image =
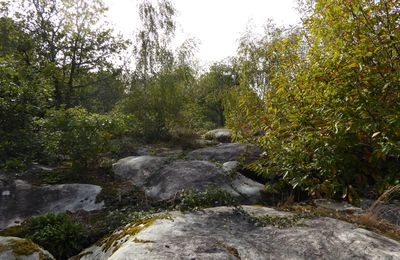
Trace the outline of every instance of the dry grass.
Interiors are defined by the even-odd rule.
[[[384,204],[389,203],[392,199],[400,194],[400,185],[396,185],[385,192],[362,214],[353,214],[326,209],[307,204],[295,204],[291,205],[285,202],[278,208],[304,214],[311,216],[321,216],[334,218],[352,223],[372,231],[386,236],[398,241],[400,241],[400,226],[391,223],[384,219],[383,217],[389,209],[387,207],[383,207]]]

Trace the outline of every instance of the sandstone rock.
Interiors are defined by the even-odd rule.
[[[227,143],[231,142],[231,131],[228,129],[216,129],[214,130],[208,131],[204,136],[206,140],[213,140],[218,141],[223,143]]]
[[[167,160],[167,158],[154,156],[150,156],[146,155],[147,156],[142,156],[128,157],[120,160],[113,165],[113,170],[115,174],[128,180],[137,186],[143,186],[147,181],[153,174],[157,174],[157,171],[162,168]]]
[[[157,174],[152,175],[146,188],[146,194],[151,197],[157,200],[165,200],[173,198],[179,192],[183,190],[189,190],[204,191],[211,185],[223,190],[227,191],[236,197],[240,195],[237,192],[233,190],[229,183],[228,177],[223,174],[222,170],[216,167],[213,163],[205,161],[190,161],[178,160],[165,167]]]
[[[81,184],[69,184],[53,185],[33,186],[26,182],[21,180],[16,180],[12,186],[0,188],[0,213],[0,229],[2,229],[19,223],[30,216],[39,215],[51,212],[63,212],[67,211],[76,212],[81,210],[88,211],[97,210],[102,208],[105,203],[96,203],[96,197],[101,191],[101,187],[95,185]]]
[[[259,148],[249,144],[235,143],[228,143],[224,144],[220,144],[216,146],[203,148],[195,150],[189,153],[187,157],[194,160],[201,160],[223,162],[234,161],[240,159],[240,157],[245,156],[247,160],[251,160],[255,158],[260,155],[262,151]]]
[[[265,225],[257,225],[255,218],[275,219],[284,218],[291,218],[290,214],[263,207],[246,206],[240,211],[226,207],[211,208],[202,211],[189,213],[173,212],[156,216],[138,223],[132,223],[121,230],[117,231],[108,238],[85,250],[79,255],[80,259],[112,260],[125,259],[160,259],[257,259],[396,259],[400,259],[400,243],[349,223],[329,218],[302,219],[286,227],[276,227],[273,222],[263,222]]]
[[[45,259],[49,260],[53,260],[55,258],[51,254],[32,242],[28,240],[23,239],[14,237],[0,237],[0,259],[9,260],[45,260]]]
[[[231,161],[223,163],[222,168],[225,172],[230,173],[238,171],[239,167],[239,162],[237,161]]]

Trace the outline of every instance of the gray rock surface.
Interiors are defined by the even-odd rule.
[[[177,193],[183,190],[191,190],[204,191],[211,185],[223,190],[227,191],[236,197],[240,195],[229,186],[229,177],[223,174],[222,170],[217,167],[213,163],[205,161],[190,161],[178,160],[167,166],[158,173],[151,176],[148,183],[148,187],[146,187],[146,194],[151,197],[158,200],[165,200],[174,198]]]
[[[245,213],[226,207],[212,208],[193,213],[170,212],[169,215],[159,216],[141,223],[133,223],[118,231],[102,242],[83,251],[80,255],[80,259],[112,260],[125,259],[147,260],[152,259],[164,260],[177,259],[274,259],[400,259],[400,243],[349,223],[329,218],[304,219],[288,227],[278,228],[271,224],[257,225],[251,216],[256,217],[270,216],[279,217],[291,217],[286,213],[267,208],[246,206],[242,208]]]
[[[313,201],[316,206],[318,207],[336,211],[338,212],[357,213],[361,213],[362,211],[362,209],[358,207],[356,207],[346,202],[337,202],[332,200],[324,199],[317,199]]]
[[[204,136],[206,140],[213,140],[224,143],[228,143],[231,142],[232,137],[231,136],[231,132],[229,129],[225,129],[221,128],[223,129],[216,129],[208,131]]]
[[[228,192],[233,196],[246,203],[254,203],[261,202],[262,198],[262,193],[264,189],[263,185],[255,182],[248,178],[238,173],[232,176],[224,175],[224,171],[211,162],[194,160],[192,161],[178,160],[168,165],[157,174],[151,175],[145,187],[145,191],[148,196],[156,200],[166,200],[176,198],[176,194],[184,190],[204,191],[211,186]]]
[[[51,254],[37,245],[32,242],[28,240],[23,239],[14,237],[0,237],[0,259],[9,260],[52,260],[55,258]]]
[[[360,207],[368,213],[369,212],[373,213],[378,219],[382,219],[392,224],[400,226],[400,201],[398,200],[393,200],[386,203],[382,202],[377,204],[375,204],[373,209],[371,209],[371,206],[376,202],[373,200],[364,199],[361,204]]]
[[[260,155],[262,151],[258,148],[254,146],[249,144],[235,143],[223,143],[225,144],[220,144],[216,146],[208,147],[195,150],[191,152],[187,155],[188,158],[194,160],[201,160],[223,162],[234,161],[240,159],[240,157],[245,156],[247,160],[251,160],[255,158]]]
[[[81,210],[88,211],[97,210],[102,208],[105,203],[96,203],[96,197],[101,191],[101,187],[95,185],[83,184],[70,184],[52,185],[34,186],[22,180],[16,180],[14,184],[0,188],[0,230],[19,223],[31,216],[40,215],[51,212],[63,212],[67,211],[76,212]]]
[[[237,161],[229,161],[224,163],[223,162],[222,168],[225,172],[230,173],[235,172],[239,170],[239,162]]]
[[[120,160],[113,165],[113,170],[115,174],[128,180],[137,186],[143,186],[152,175],[157,173],[160,168],[162,168],[167,160],[167,158],[163,157],[144,155],[146,156],[138,156],[128,157]]]

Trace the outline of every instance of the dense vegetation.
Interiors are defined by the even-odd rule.
[[[226,125],[234,131],[237,140],[255,143],[265,150],[265,156],[248,167],[263,176],[274,176],[274,182],[267,185],[270,190],[299,189],[313,196],[341,197],[351,201],[366,189],[380,192],[389,185],[399,183],[400,165],[400,89],[400,8],[396,0],[304,1],[299,5],[302,12],[302,24],[296,27],[281,28],[269,23],[263,36],[257,37],[248,32],[242,40],[236,56],[229,61],[217,63],[202,72],[193,57],[196,49],[196,41],[188,40],[176,51],[170,46],[174,36],[176,11],[170,1],[143,0],[138,7],[141,21],[133,39],[124,39],[116,34],[105,21],[106,8],[101,0],[23,0],[1,2],[0,12],[0,169],[22,169],[34,161],[66,165],[79,172],[98,164],[101,153],[118,150],[119,140],[128,137],[149,142],[187,137],[193,138],[208,129]]]
[[[303,11],[302,27],[285,29],[269,26],[266,35],[260,39],[248,37],[244,39],[238,56],[241,81],[238,90],[242,95],[236,101],[239,105],[229,118],[228,124],[238,132],[238,138],[256,143],[265,149],[267,156],[249,167],[261,174],[279,176],[279,181],[268,187],[272,189],[286,186],[303,190],[314,196],[342,197],[352,201],[361,192],[372,188],[381,193],[388,185],[400,182],[400,131],[400,105],[399,100],[400,46],[399,35],[400,9],[397,1],[388,0],[376,1],[363,0],[351,1],[332,0],[328,1],[309,1],[301,6]],[[260,138],[252,138],[256,130],[263,132]]]

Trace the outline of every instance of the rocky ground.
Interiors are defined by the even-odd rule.
[[[76,222],[83,223],[90,232],[88,243],[94,244],[72,259],[284,259],[349,259],[400,259],[400,242],[387,238],[375,224],[370,229],[380,233],[369,231],[354,224],[366,214],[372,202],[367,200],[358,207],[344,203],[325,200],[316,200],[304,206],[288,207],[292,212],[271,209],[269,195],[264,192],[264,185],[242,171],[242,165],[255,159],[263,151],[249,144],[230,143],[230,132],[224,128],[207,133],[208,141],[200,140],[198,149],[186,150],[176,147],[147,146],[136,147],[125,153],[130,156],[115,161],[111,170],[89,172],[83,176],[64,176],[60,170],[36,164],[24,174],[0,175],[0,231],[0,259],[33,259],[52,259],[51,255],[29,241],[10,237],[17,234],[15,226],[32,216],[55,212],[68,212]],[[397,229],[400,222],[400,204],[379,204],[386,230]],[[23,247],[16,247],[16,241],[23,241]],[[322,209],[319,214],[312,214],[318,209]]]

